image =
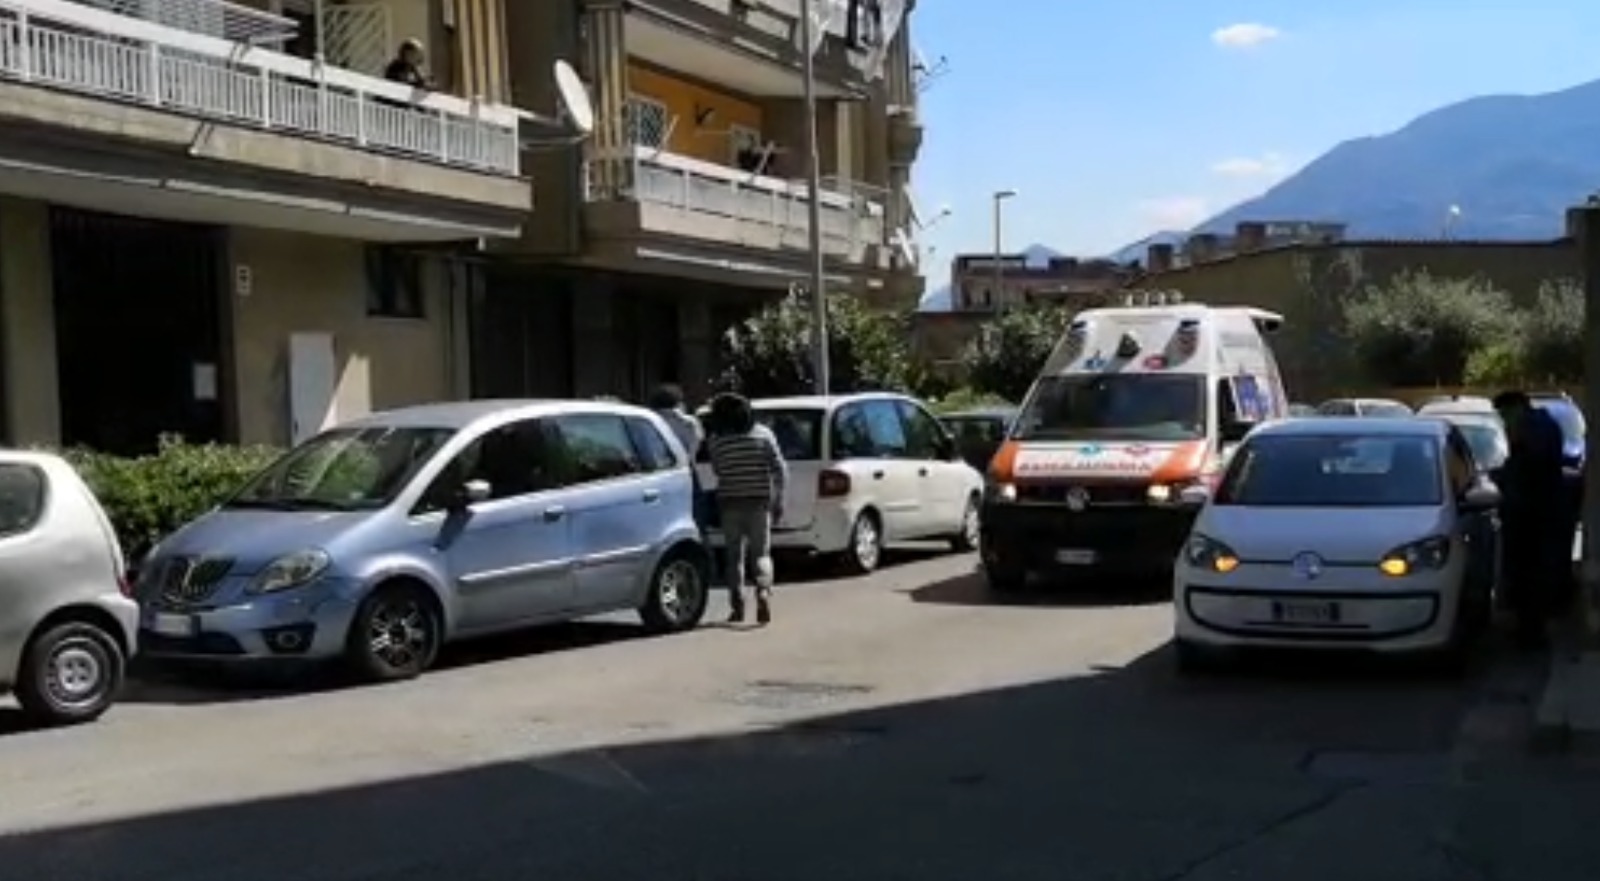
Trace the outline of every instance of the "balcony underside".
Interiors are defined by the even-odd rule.
[[[659,66],[756,97],[801,97],[804,91],[800,54],[792,42],[759,32],[726,15],[719,15],[697,5],[656,1],[631,3],[625,23],[625,40],[629,55]],[[817,95],[821,98],[861,97],[867,88],[859,72],[827,55],[817,58]]]
[[[532,184],[526,180],[445,167],[291,135],[208,122],[173,113],[16,83],[0,83],[0,191],[89,209],[183,221],[278,228],[352,238],[391,241],[441,241],[516,235],[532,203]]]

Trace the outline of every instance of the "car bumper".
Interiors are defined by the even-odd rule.
[[[204,607],[168,608],[147,604],[139,615],[141,653],[150,657],[187,658],[221,661],[320,660],[342,655],[359,600],[358,586],[352,582],[324,581],[303,587],[250,598],[246,601]]]
[[[818,505],[810,524],[798,527],[778,527],[773,530],[772,546],[775,551],[794,553],[827,554],[841,552],[849,546],[850,537],[857,511],[843,506]],[[725,544],[721,531],[713,528],[707,531],[706,543],[713,548],[721,548]]]
[[[1460,592],[1436,581],[1407,585],[1403,589],[1332,586],[1315,590],[1267,584],[1221,584],[1201,578],[1189,580],[1181,569],[1174,581],[1175,636],[1180,642],[1216,648],[1351,649],[1389,653],[1424,652],[1448,647],[1453,642]]]
[[[989,502],[981,509],[980,542],[984,566],[1015,572],[1090,572],[1137,575],[1167,574],[1189,534],[1195,516],[1192,511],[1174,508],[1132,506],[1074,511],[1063,505],[1037,505]]]

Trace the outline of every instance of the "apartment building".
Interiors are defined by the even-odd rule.
[[[505,5],[511,93],[519,106],[546,107],[555,100],[548,71],[555,60],[572,60],[590,88],[596,116],[591,138],[529,153],[528,167],[540,184],[540,203],[519,242],[498,245],[483,288],[472,297],[473,392],[483,396],[605,394],[636,397],[660,381],[678,381],[696,395],[705,391],[716,370],[717,341],[724,329],[807,279],[808,265],[805,115],[798,0],[546,0]],[[885,304],[913,305],[921,294],[909,185],[921,138],[909,36],[910,4],[895,0],[815,0],[819,41],[815,56],[820,157],[824,177],[820,224],[828,285]]]
[[[0,433],[7,442],[82,444],[120,453],[149,449],[161,433],[253,443],[285,443],[369,410],[469,392],[466,305],[485,243],[522,236],[533,206],[533,188],[520,151],[531,122],[507,103],[500,0],[251,0],[0,0]],[[402,85],[381,75],[401,39],[421,41],[435,81],[426,89]]]
[[[1093,298],[1121,287],[1136,274],[1131,268],[1106,259],[1083,259],[1059,256],[1043,261],[1030,261],[1027,254],[963,254],[953,258],[951,272],[952,310],[957,311],[991,312],[1025,305],[1055,303],[1077,308],[1092,304]]]

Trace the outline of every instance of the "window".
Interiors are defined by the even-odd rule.
[[[906,440],[906,453],[910,458],[935,460],[944,458],[941,454],[948,439],[943,426],[920,407],[909,401],[898,401],[896,406],[903,420]]]
[[[561,472],[564,484],[571,485],[608,480],[645,472],[645,467],[621,416],[604,413],[559,415],[554,421],[561,438]]]
[[[640,95],[631,95],[627,100],[624,111],[625,130],[630,144],[651,148],[665,147],[669,128],[670,112],[666,103]]]
[[[670,470],[678,466],[679,461],[666,440],[651,422],[645,419],[636,417],[628,417],[626,421],[627,427],[635,448],[639,451],[643,470],[652,472]]]
[[[907,456],[908,446],[906,431],[894,402],[886,400],[877,400],[865,402],[865,420],[875,455],[881,457],[902,458]]]
[[[18,464],[2,464],[0,468],[0,537],[11,536],[25,533],[34,528],[42,517],[45,508],[47,480],[43,472],[33,466]]]
[[[367,314],[374,317],[419,319],[426,317],[424,279],[424,256],[419,253],[385,245],[368,245],[366,253]]]
[[[420,500],[415,513],[427,513],[446,509],[452,504],[465,484],[471,481],[483,481],[490,486],[489,500],[507,499],[558,488],[562,485],[555,439],[545,420],[523,420],[492,429],[475,440],[459,453],[435,478]]]
[[[861,458],[869,458],[877,456],[867,421],[864,404],[853,404],[842,408],[836,412],[833,422],[833,442],[831,454],[834,459]]]
[[[1177,441],[1203,438],[1206,415],[1203,377],[1172,373],[1113,373],[1064,375],[1040,378],[1017,420],[1017,439],[1040,439]],[[1230,393],[1220,396],[1225,403],[1233,400]]]
[[[1452,428],[1447,437],[1446,461],[1447,471],[1453,492],[1459,496],[1473,485],[1479,467],[1476,463],[1474,453],[1460,430]]]
[[[821,457],[820,442],[822,411],[813,409],[776,409],[760,408],[755,411],[756,421],[772,432],[786,461],[815,461]]]
[[[375,426],[329,431],[309,439],[284,455],[248,483],[224,505],[232,509],[301,510],[362,510],[382,507],[394,499],[455,433],[453,429],[439,428]]]
[[[1280,435],[1254,438],[1235,453],[1216,496],[1215,504],[1270,507],[1435,507],[1443,502],[1439,447],[1435,438],[1418,436]]]
[[[997,445],[1004,441],[1007,424],[1005,418],[985,416],[956,416],[943,419],[946,427],[961,445]]]
[[[1328,416],[1355,416],[1357,412],[1355,405],[1349,401],[1339,400],[1326,401],[1316,408],[1317,415]]]

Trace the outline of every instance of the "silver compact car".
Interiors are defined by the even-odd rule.
[[[563,401],[475,401],[414,407],[369,416],[326,431],[288,452],[216,509],[159,543],[140,572],[142,640],[150,654],[223,661],[347,660],[361,675],[378,680],[412,677],[429,667],[445,641],[632,608],[652,630],[673,631],[696,627],[707,604],[707,556],[692,514],[690,459],[658,415],[618,403]]]
[[[1255,646],[1433,653],[1456,659],[1488,625],[1499,567],[1498,491],[1475,465],[1472,448],[1455,426],[1435,419],[1316,418],[1272,423],[1254,430],[1240,446],[1213,495],[1201,487],[1185,492],[1185,501],[1203,506],[1174,570],[1175,638],[1181,664],[1201,667],[1219,651]]]
[[[127,661],[136,651],[137,607],[125,590],[123,555],[109,519],[92,492],[69,463],[55,455],[38,452],[0,451],[0,692],[12,691],[30,720],[44,725],[92,721],[113,705],[123,683]]]

